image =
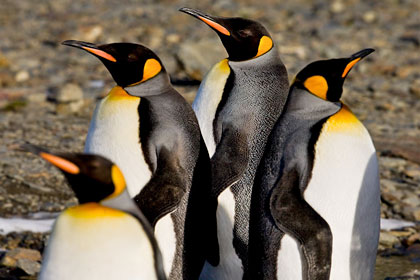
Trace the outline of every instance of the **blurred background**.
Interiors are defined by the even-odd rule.
[[[72,193],[56,170],[33,156],[12,150],[16,144],[24,140],[58,151],[82,151],[91,115],[97,99],[107,93],[114,85],[112,78],[99,60],[82,51],[61,45],[62,41],[70,39],[87,41],[99,44],[115,42],[132,42],[141,43],[153,49],[160,57],[177,88],[188,101],[192,102],[200,81],[213,64],[227,56],[216,34],[203,23],[176,10],[185,6],[199,9],[212,15],[245,17],[259,21],[269,30],[288,70],[290,80],[304,66],[315,60],[348,56],[364,48],[375,48],[375,52],[354,68],[344,84],[343,100],[367,126],[377,147],[380,165],[382,198],[382,218],[403,220],[414,222],[411,226],[381,232],[376,279],[419,279],[420,259],[420,18],[420,0],[340,0],[330,1],[312,0],[276,1],[272,0],[158,1],[77,0],[35,1],[0,0],[0,218],[31,217],[40,213],[56,213],[77,202]],[[0,232],[0,279],[30,279],[35,277],[40,263],[39,257],[48,234],[26,232],[14,233]],[[15,261],[11,261],[10,252],[22,253],[14,255]],[[19,251],[22,247],[33,251]],[[398,278],[408,274],[411,278]]]

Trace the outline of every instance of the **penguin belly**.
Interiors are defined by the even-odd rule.
[[[140,123],[138,109],[140,98],[130,96],[121,88],[115,87],[97,106],[93,115],[86,141],[84,152],[98,154],[110,159],[119,166],[126,180],[129,194],[132,198],[139,193],[142,188],[150,179],[152,174],[145,160],[141,145],[140,132],[139,134]]]
[[[162,256],[164,268],[168,274],[172,269],[176,251],[176,247],[177,243],[176,236],[173,219],[171,214],[168,214],[157,221],[154,232],[155,233],[155,237],[161,249]]]
[[[56,221],[47,246],[39,279],[48,280],[87,279],[91,280],[100,279],[157,279],[154,263],[154,255],[152,246],[146,233],[136,218],[121,211],[102,206],[96,203],[88,203],[68,209],[61,214]]]
[[[380,196],[378,166],[375,150],[369,134],[364,126],[351,112],[345,105],[338,113],[329,118],[323,127],[315,147],[315,156],[311,179],[304,193],[304,198],[329,225],[332,233],[332,257],[330,279],[373,279],[373,274],[379,235],[380,213]],[[287,269],[294,264],[284,260],[279,269]],[[282,271],[278,271],[279,276]]]
[[[225,280],[242,279],[243,273],[242,263],[235,251],[233,244],[233,230],[235,211],[235,203],[234,196],[230,188],[226,188],[218,197],[218,205],[216,214],[217,216],[217,231],[219,243],[220,260],[219,265],[215,267],[207,262],[206,261],[202,272],[199,279],[206,280],[216,279]]]

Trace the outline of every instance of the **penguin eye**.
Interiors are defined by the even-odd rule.
[[[138,58],[136,54],[129,54],[128,57],[129,62],[130,61],[134,61],[138,59]]]
[[[249,37],[253,35],[251,30],[247,29],[242,29],[244,30],[240,30],[236,32],[242,37]]]

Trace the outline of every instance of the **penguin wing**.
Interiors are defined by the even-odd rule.
[[[330,275],[332,247],[332,233],[328,224],[304,199],[301,192],[299,172],[297,168],[293,168],[283,173],[273,189],[269,199],[269,210],[272,218],[276,226],[283,231],[295,238],[301,246],[306,263],[304,275],[310,275],[309,279],[328,279]]]
[[[249,156],[248,141],[248,137],[246,132],[235,127],[232,125],[226,124],[223,129],[221,139],[217,146],[215,153],[211,159],[212,181],[212,190],[216,197],[224,190],[239,180],[247,168]]]
[[[187,175],[185,171],[178,163],[178,159],[167,148],[162,147],[157,158],[157,167],[151,179],[141,191],[134,199],[141,210],[153,227],[159,219],[165,215],[175,210],[181,201],[186,192],[185,188]]]

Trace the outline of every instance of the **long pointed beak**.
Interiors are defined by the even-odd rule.
[[[75,164],[69,160],[60,155],[59,155],[52,153],[45,149],[35,145],[28,143],[26,143],[19,146],[19,150],[23,151],[30,152],[39,156],[45,160],[51,163],[51,164],[68,173],[74,174],[78,174],[80,171],[79,167]]]
[[[365,57],[371,53],[375,51],[375,50],[371,48],[366,48],[368,49],[364,49],[352,55],[351,54],[350,60],[353,60],[359,58],[361,59]]]
[[[342,78],[346,77],[349,72],[355,64],[365,57],[371,53],[375,51],[375,50],[371,48],[366,48],[368,49],[364,49],[354,54],[349,57],[349,61],[344,70],[342,74]]]
[[[116,62],[117,61],[113,56],[106,52],[100,49],[97,45],[87,42],[72,40],[67,40],[61,43],[65,45],[82,49],[91,53],[98,57],[105,59],[112,62]]]
[[[179,9],[179,11],[183,12],[192,16],[204,22],[205,23],[217,32],[227,36],[230,36],[230,31],[220,23],[220,20],[216,17],[211,16],[204,13],[198,10],[191,9],[191,8],[184,7]]]

